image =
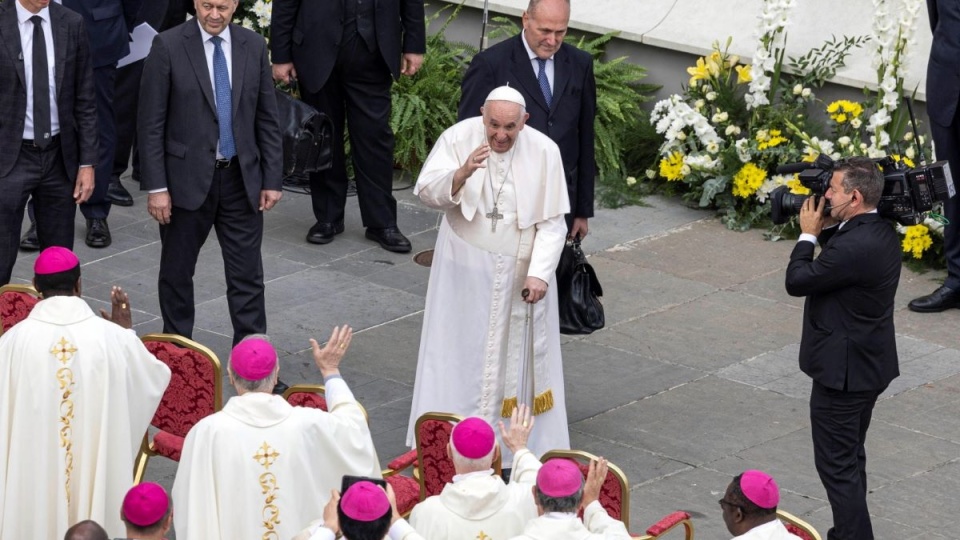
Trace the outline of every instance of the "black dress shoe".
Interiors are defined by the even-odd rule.
[[[26,251],[38,251],[40,247],[36,229],[36,223],[31,223],[30,227],[22,237],[19,245],[20,249]]]
[[[306,237],[306,241],[313,244],[325,244],[329,243],[333,240],[335,235],[340,234],[344,231],[344,226],[342,222],[336,224],[328,223],[318,222],[310,228]]]
[[[87,232],[85,242],[89,247],[96,248],[104,248],[109,246],[112,242],[111,234],[105,218],[95,218],[93,219],[87,219]]]
[[[290,387],[278,379],[272,392],[274,394],[282,396],[285,391]]]
[[[367,228],[365,234],[366,238],[378,242],[383,249],[394,252],[403,253],[411,252],[411,243],[400,231],[396,226],[381,229],[373,228]]]
[[[132,196],[126,188],[121,183],[118,178],[116,181],[111,181],[108,186],[107,195],[108,200],[113,204],[126,207],[133,206],[134,202]]]
[[[955,308],[960,308],[960,291],[949,288],[945,286],[941,286],[931,294],[921,297],[915,299],[908,304],[909,309],[916,312],[941,312],[948,309]]]

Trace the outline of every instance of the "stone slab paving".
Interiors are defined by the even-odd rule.
[[[808,417],[809,379],[797,369],[797,356],[803,302],[783,291],[783,276],[793,242],[766,242],[760,231],[730,232],[708,214],[668,199],[650,197],[648,206],[599,211],[584,246],[603,284],[608,327],[589,336],[564,336],[563,349],[572,446],[608,457],[623,468],[632,484],[631,527],[637,533],[668,512],[682,508],[695,516],[697,538],[727,538],[717,503],[731,477],[746,468],[763,468],[777,477],[783,491],[783,507],[809,520],[824,534],[832,518],[814,468]],[[429,271],[413,262],[410,255],[388,253],[364,238],[355,198],[348,199],[346,231],[327,246],[310,246],[302,240],[313,219],[308,196],[288,192],[277,209],[267,214],[264,253],[269,331],[282,356],[282,379],[290,384],[320,380],[309,354],[307,338],[325,339],[333,325],[348,322],[359,332],[344,365],[345,377],[369,412],[372,431],[383,463],[403,452]],[[956,538],[950,526],[960,501],[960,310],[937,315],[918,315],[905,310],[909,299],[934,289],[943,272],[919,274],[904,269],[895,306],[902,374],[878,402],[868,444],[871,508],[878,538]],[[105,306],[110,286],[118,283],[130,291],[138,333],[161,331],[155,276],[160,250],[157,227],[145,211],[145,196],[138,193],[134,208],[114,207],[110,220],[115,244],[104,250],[91,250],[82,243],[83,221],[77,220],[77,252],[83,262],[84,294],[94,307]],[[220,250],[213,234],[201,254],[196,280],[197,338],[226,360],[231,339]],[[433,247],[440,215],[419,205],[403,178],[396,183],[401,229],[411,238],[415,252]],[[147,477],[171,486],[177,466],[160,458],[151,461]],[[15,281],[28,281],[35,256],[22,253],[15,269]],[[234,393],[225,383],[226,398]]]

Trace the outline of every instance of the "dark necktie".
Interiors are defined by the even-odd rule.
[[[226,60],[221,45],[223,39],[217,35],[211,38],[215,47],[213,60],[216,100],[219,129],[219,150],[224,159],[232,159],[236,154],[234,136],[232,130],[232,100],[230,83]]]
[[[545,69],[547,59],[536,58],[539,65],[538,78],[538,82],[548,107],[551,107],[552,93]]]
[[[29,19],[34,23],[33,38],[33,54],[32,58],[33,84],[33,112],[34,144],[42,149],[47,147],[51,141],[51,110],[48,65],[45,38],[42,23],[43,19],[36,14]]]

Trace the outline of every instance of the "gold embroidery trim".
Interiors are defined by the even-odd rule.
[[[58,411],[60,427],[59,434],[60,447],[64,449],[65,494],[67,505],[71,503],[71,480],[74,461],[72,450],[72,421],[74,417],[74,403],[71,398],[75,384],[74,374],[68,365],[77,349],[74,345],[68,342],[65,337],[61,338],[49,351],[62,366],[55,372],[59,388],[62,393]]]
[[[259,476],[259,482],[262,493],[265,497],[262,513],[264,532],[261,537],[262,540],[280,540],[276,527],[280,524],[280,509],[275,503],[278,496],[279,489],[275,475],[269,471],[270,466],[275,462],[280,455],[276,450],[270,447],[265,440],[262,446],[258,450],[253,457],[266,471]]]
[[[539,415],[550,410],[554,407],[554,400],[552,390],[548,389],[534,398],[533,415]],[[511,417],[513,409],[517,407],[517,397],[505,398],[502,405],[501,416],[505,418]]]

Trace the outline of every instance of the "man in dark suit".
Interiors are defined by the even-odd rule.
[[[116,135],[113,105],[117,61],[129,53],[129,36],[133,29],[134,20],[143,0],[62,0],[64,6],[83,15],[90,43],[96,91],[99,138],[99,151],[95,174],[95,189],[89,200],[79,206],[87,221],[86,243],[89,247],[100,248],[109,246],[113,240],[107,223],[110,207],[107,192],[115,149]]]
[[[299,80],[302,99],[330,117],[338,137],[333,148],[333,165],[331,169],[310,175],[311,198],[317,223],[310,228],[306,241],[316,244],[327,244],[344,230],[343,218],[348,186],[343,139],[345,122],[349,130],[358,201],[366,237],[377,242],[385,249],[396,252],[410,252],[411,244],[397,227],[397,205],[392,193],[394,136],[390,127],[392,81],[401,74],[413,76],[420,67],[426,46],[423,0],[273,0],[271,43],[274,79],[284,81]]]
[[[265,40],[258,34],[230,22],[239,0],[195,0],[196,18],[157,35],[145,63],[141,85],[137,135],[141,161],[141,189],[148,192],[148,212],[159,222],[162,246],[158,291],[165,332],[192,337],[195,311],[193,281],[198,254],[212,227],[216,230],[223,255],[234,344],[246,335],[266,332],[266,322],[261,247],[264,211],[272,208],[282,197],[282,149],[275,93]]]
[[[892,225],[875,211],[883,189],[883,175],[873,161],[863,156],[837,163],[825,198],[830,203],[829,223],[840,222],[839,226],[824,229],[824,198],[815,207],[813,196],[805,201],[800,214],[801,236],[794,249],[786,273],[786,291],[793,296],[806,296],[799,360],[801,369],[813,379],[810,403],[811,428],[816,466],[833,511],[833,527],[828,531],[827,540],[851,539],[870,540],[873,536],[866,498],[867,491],[865,441],[875,402],[891,381],[899,375],[893,315],[894,301],[901,270],[900,245]],[[819,241],[823,246],[820,255],[814,260],[814,248]]]
[[[107,196],[112,204],[122,206],[133,206],[133,197],[122,184],[120,178],[132,164],[132,177],[134,181],[140,181],[139,156],[134,143],[136,128],[136,121],[140,82],[144,60],[138,60],[117,69],[115,90],[114,109],[116,128],[116,141],[114,159]],[[192,10],[193,0],[152,0],[142,5],[135,22],[134,28],[145,22],[159,33],[185,22],[187,12]]]
[[[927,4],[933,36],[926,78],[927,110],[938,159],[947,159],[955,178],[960,172],[960,81],[957,75],[960,71],[960,4],[954,1],[938,0],[927,0]],[[944,230],[944,252],[948,273],[943,285],[930,294],[913,300],[907,306],[914,312],[939,312],[953,308],[960,308],[960,196],[955,196],[944,202],[944,213],[949,222]]]
[[[570,13],[569,0],[531,0],[522,17],[523,33],[479,53],[473,58],[461,84],[462,95],[459,107],[459,120],[478,116],[486,96],[496,87],[507,84],[523,93],[529,115],[527,125],[547,134],[560,148],[566,173],[571,212],[566,218],[570,238],[588,234],[588,219],[594,215],[594,181],[596,173],[594,138],[594,122],[596,111],[596,88],[593,70],[593,59],[589,54],[562,42],[567,32]]]
[[[0,165],[0,185],[4,186],[0,199],[0,285],[9,282],[16,259],[24,210],[29,195],[36,200],[37,229],[40,246],[44,248],[55,245],[72,248],[76,205],[88,200],[94,188],[94,166],[97,162],[97,119],[90,51],[82,18],[75,13],[47,0],[5,0],[0,9],[0,96]]]

